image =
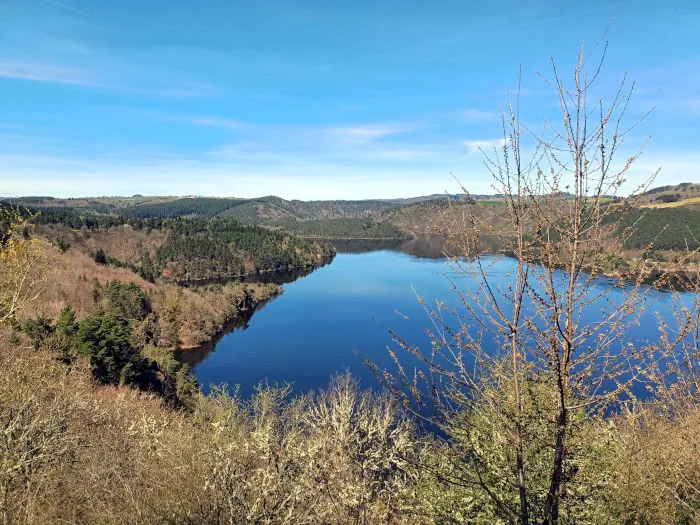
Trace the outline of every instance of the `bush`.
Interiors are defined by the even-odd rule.
[[[111,312],[127,320],[137,320],[142,322],[152,310],[150,299],[146,293],[142,291],[140,287],[134,283],[125,283],[118,281],[109,281],[102,290],[102,296],[106,299],[107,305],[107,309]]]
[[[23,323],[22,330],[30,339],[35,349],[39,349],[51,335],[55,329],[51,323],[50,319],[40,314],[36,319],[29,319]]]
[[[681,195],[677,193],[678,194],[667,194],[656,198],[655,200],[665,203],[677,202],[681,200]]]
[[[88,254],[97,264],[105,265],[108,261],[105,251],[101,248],[89,251]]]
[[[57,242],[57,246],[60,252],[64,253],[70,248],[71,244],[66,239],[62,238],[59,238]]]
[[[131,345],[131,332],[128,325],[124,320],[113,315],[98,312],[80,322],[76,335],[76,346],[79,354],[89,357],[92,374],[99,382],[107,384],[133,384],[137,382],[135,367],[128,368],[126,375],[122,372],[131,362],[139,357]]]

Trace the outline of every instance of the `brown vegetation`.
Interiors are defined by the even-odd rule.
[[[184,414],[165,409],[159,399],[122,387],[97,387],[83,370],[75,369],[69,373],[48,354],[10,346],[5,339],[0,354],[0,430],[5,438],[0,441],[0,507],[3,523],[232,523],[414,523],[422,521],[406,509],[410,496],[407,487],[416,482],[409,470],[422,446],[414,437],[412,424],[401,417],[393,401],[359,392],[355,383],[345,375],[336,379],[325,394],[289,400],[288,389],[263,387],[250,401],[222,393],[199,399],[190,413]]]
[[[42,315],[54,319],[66,304],[72,305],[79,319],[94,313],[99,304],[95,289],[112,281],[134,283],[149,295],[155,316],[158,320],[161,337],[158,346],[171,349],[197,347],[214,337],[243,310],[253,308],[281,291],[277,286],[267,284],[231,282],[224,285],[187,288],[159,280],[156,284],[147,281],[128,269],[97,263],[87,253],[101,247],[112,257],[127,262],[137,262],[141,249],[152,250],[162,242],[163,233],[155,230],[148,233],[125,226],[92,232],[71,230],[63,226],[43,225],[36,232],[48,239],[67,239],[71,246],[63,253],[45,241],[45,256],[49,258],[52,271],[45,274],[42,299],[32,309],[21,312],[20,320]]]
[[[503,188],[507,252],[516,256],[514,278],[500,287],[488,279],[489,259],[481,257],[479,236],[493,227],[486,214],[467,214],[455,240],[464,252],[452,262],[475,286],[461,291],[459,306],[425,306],[433,322],[431,349],[424,352],[397,338],[399,345],[424,361],[428,374],[400,369],[396,379],[381,371],[396,396],[362,391],[348,374],[334,378],[325,392],[291,398],[289,387],[262,384],[249,400],[221,389],[206,397],[189,390],[187,403],[167,404],[162,397],[128,388],[122,374],[108,387],[94,379],[95,363],[109,367],[112,361],[134,356],[133,340],[148,330],[161,347],[199,342],[224,320],[275,289],[238,284],[192,290],[165,283],[149,284],[129,271],[99,264],[87,255],[90,238],[76,239],[76,247],[60,250],[37,238],[12,213],[0,249],[0,371],[0,518],[3,523],[197,524],[201,523],[496,524],[700,524],[700,389],[700,297],[675,307],[673,319],[659,319],[659,339],[640,346],[627,336],[645,292],[639,280],[627,287],[617,304],[592,284],[596,276],[584,270],[602,268],[620,245],[609,240],[607,194],[619,187],[634,157],[613,170],[609,161],[624,134],[615,115],[626,111],[629,94],[620,89],[611,106],[590,113],[586,101],[592,77],[583,74],[588,56],[580,54],[572,90],[565,89],[555,68],[554,86],[562,108],[563,128],[551,128],[557,139],[548,143],[539,137],[537,158],[559,167],[548,176],[522,162],[520,143],[522,131],[516,104],[504,118],[503,164],[491,163],[492,173]],[[43,312],[50,316],[69,301],[83,317],[103,307],[125,290],[139,301],[117,305],[140,309],[138,316],[122,319],[101,312],[79,326],[65,308],[61,327],[29,346],[18,322]],[[441,434],[420,433],[409,411],[410,400],[408,393],[418,402],[431,399]],[[645,402],[635,399],[631,383],[645,384],[653,395]],[[110,234],[101,240],[126,253],[132,244]],[[66,357],[59,349],[70,335],[78,351]],[[560,184],[571,178],[573,197],[564,196]],[[582,312],[591,307],[603,314],[588,322]],[[485,351],[484,336],[498,343],[496,351]],[[448,314],[457,319],[457,330],[444,320]],[[151,365],[134,359],[122,366]],[[700,293],[700,280],[689,282]],[[45,302],[36,301],[45,287]]]

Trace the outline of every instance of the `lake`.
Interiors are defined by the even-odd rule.
[[[364,362],[368,358],[381,367],[396,370],[386,347],[398,350],[387,330],[395,331],[411,344],[427,349],[431,343],[425,331],[431,323],[417,299],[416,292],[428,301],[442,300],[449,304],[458,304],[458,297],[452,293],[446,276],[456,277],[433,242],[419,239],[407,242],[347,241],[334,243],[340,252],[331,263],[303,276],[291,274],[280,276],[279,282],[291,281],[284,285],[284,293],[266,304],[212,344],[200,349],[182,352],[178,357],[190,365],[204,392],[213,384],[239,385],[241,394],[247,396],[260,381],[292,383],[295,393],[326,387],[331,376],[347,369],[360,380],[361,386],[376,388],[381,386]],[[639,325],[631,333],[639,342],[657,338],[655,312],[668,318],[672,307],[672,294],[662,291],[651,291],[645,300],[646,310]],[[516,263],[511,259],[500,259],[488,275],[493,285],[509,282]],[[624,293],[612,280],[598,279],[595,286],[614,299]],[[597,310],[591,309],[583,319],[595,320]],[[415,362],[399,349],[409,367]],[[691,294],[684,294],[684,302],[690,304]],[[460,282],[467,288],[469,280],[462,277]]]

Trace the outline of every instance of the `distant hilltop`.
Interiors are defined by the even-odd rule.
[[[268,224],[291,219],[299,221],[338,219],[353,219],[383,215],[400,210],[408,211],[417,206],[416,211],[423,211],[432,206],[442,209],[448,202],[462,203],[468,200],[501,202],[502,194],[434,194],[407,198],[352,200],[288,200],[275,196],[250,198],[195,196],[145,196],[137,194],[132,196],[58,198],[47,196],[21,197],[7,200],[30,207],[43,208],[65,207],[98,214],[118,215],[145,218],[199,217],[208,218],[221,216],[235,218],[246,224]],[[700,209],[700,184],[686,182],[675,185],[666,185],[650,189],[635,197],[640,206],[657,208],[686,206]]]

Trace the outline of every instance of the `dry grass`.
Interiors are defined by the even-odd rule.
[[[153,248],[162,242],[162,232],[151,232],[135,231],[128,227],[120,227],[98,232],[77,232],[61,227],[43,227],[38,233],[52,239],[70,237],[71,247],[63,254],[55,246],[47,248],[53,266],[48,275],[41,301],[19,313],[20,320],[43,315],[54,319],[65,305],[72,305],[79,320],[95,312],[98,306],[94,293],[96,285],[103,286],[110,281],[117,281],[136,284],[149,295],[163,335],[160,345],[166,348],[192,348],[201,345],[222,330],[226,323],[235,317],[242,308],[251,307],[255,303],[267,300],[275,290],[265,284],[231,282],[224,286],[201,290],[185,288],[159,280],[156,284],[150,283],[128,269],[98,264],[87,254],[89,250],[102,247],[108,255],[127,261],[133,260],[136,246]]]
[[[158,399],[124,387],[97,387],[81,366],[69,371],[45,352],[10,346],[0,333],[0,429],[6,439],[0,440],[0,488],[5,496],[0,501],[3,523],[98,523],[102,524],[199,523],[426,523],[402,512],[412,483],[407,460],[417,453],[417,443],[411,436],[412,426],[402,418],[391,399],[362,394],[348,377],[337,379],[326,394],[294,400],[287,399],[285,390],[264,389],[250,402],[227,396],[199,397],[193,413],[187,414],[166,410]]]
[[[677,410],[672,414],[645,409],[626,414],[618,420],[614,446],[610,453],[610,463],[614,474],[610,494],[610,508],[621,518],[620,522],[630,523],[670,525],[679,523],[700,524],[700,407],[690,404],[681,410]]]
[[[643,208],[673,208],[685,206],[696,205],[700,205],[700,196],[681,200],[676,202],[671,202],[665,203],[661,202],[646,204],[639,207]]]
[[[144,230],[137,230],[127,225],[93,231],[86,230],[76,231],[60,225],[39,225],[37,229],[37,233],[44,236],[53,241],[63,239],[71,242],[71,247],[68,251],[75,250],[86,253],[91,250],[102,248],[108,256],[123,262],[133,264],[139,264],[142,253],[146,252],[153,257],[157,248],[165,242],[165,233],[160,230],[152,230],[148,233]]]

